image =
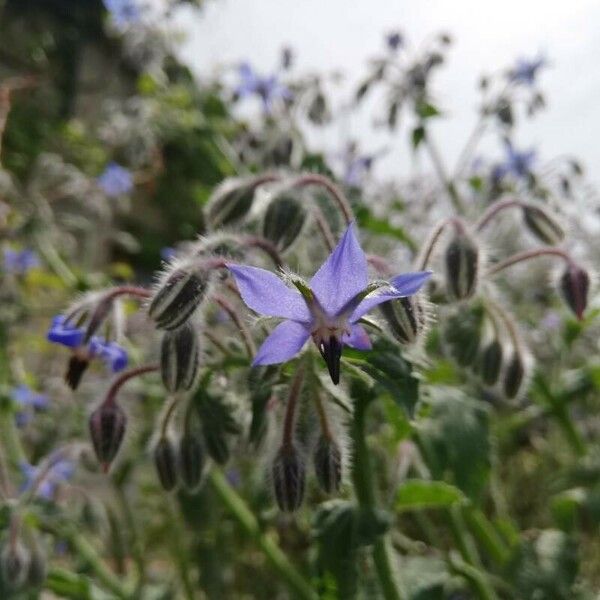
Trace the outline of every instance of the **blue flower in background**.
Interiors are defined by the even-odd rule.
[[[17,250],[6,248],[4,250],[4,268],[9,273],[22,275],[28,272],[29,270],[40,266],[40,262],[36,252],[30,249]]]
[[[138,4],[135,0],[102,0],[106,9],[110,14],[118,28],[123,28],[140,21],[141,13]]]
[[[505,140],[506,158],[504,162],[495,166],[492,171],[492,180],[497,181],[510,174],[518,178],[526,178],[531,172],[533,164],[536,158],[536,152],[532,149],[525,151],[519,151],[515,149],[510,141]]]
[[[368,277],[367,260],[351,224],[336,247],[308,284],[295,282],[302,292],[289,288],[277,275],[260,268],[232,264],[228,264],[242,298],[248,307],[260,314],[284,319],[265,340],[254,358],[253,365],[266,365],[286,362],[299,353],[307,341],[312,338],[326,363],[332,380],[336,385],[339,381],[339,371],[342,348],[347,345],[360,350],[367,350],[372,348],[367,332],[358,322],[366,313],[382,303],[414,294],[431,277],[431,272],[418,272],[399,275],[384,287],[369,284]]]
[[[546,58],[540,55],[537,59],[518,59],[514,68],[510,70],[509,75],[511,81],[525,84],[530,86],[534,84],[538,71],[547,65]]]
[[[280,83],[275,75],[264,77],[258,75],[248,63],[242,63],[239,67],[239,72],[241,81],[234,91],[239,98],[244,98],[252,95],[256,95],[263,101],[263,108],[266,113],[271,113],[275,101],[279,100],[287,100],[293,98],[290,90],[284,85]]]
[[[354,187],[359,187],[362,183],[364,178],[370,171],[376,157],[373,155],[362,155],[364,156],[359,156],[352,159],[346,164],[345,171],[343,178],[345,184]]]
[[[404,39],[402,35],[399,31],[394,31],[389,33],[386,37],[386,44],[389,49],[393,51],[397,50],[403,45]]]
[[[114,373],[121,371],[128,365],[128,355],[125,349],[115,342],[108,342],[102,338],[95,336],[90,339],[89,349],[90,356],[102,359],[107,367]]]
[[[48,460],[48,466],[42,464],[36,467],[26,462],[20,463],[20,468],[24,478],[24,481],[20,488],[20,493],[25,493],[31,491],[35,486],[35,495],[46,500],[51,501],[54,499],[57,489],[60,484],[70,480],[74,474],[75,470],[75,465],[73,461],[64,457],[59,453],[55,453],[55,456],[50,456]]]
[[[165,247],[160,250],[160,255],[161,259],[168,262],[169,261],[176,255],[176,251],[174,248],[170,247]]]
[[[133,176],[129,170],[111,161],[107,166],[102,174],[97,179],[98,184],[107,196],[112,197],[118,197],[130,193],[134,186]]]
[[[65,317],[62,315],[56,315],[53,319],[49,330],[47,334],[48,341],[66,346],[71,348],[75,348],[81,345],[85,336],[85,332],[83,328],[77,327],[71,323],[65,323]]]
[[[49,399],[47,395],[38,393],[34,391],[26,385],[22,384],[11,390],[10,395],[11,398],[19,408],[15,415],[15,420],[18,427],[24,427],[32,420],[32,410],[43,410],[47,408],[49,404]]]

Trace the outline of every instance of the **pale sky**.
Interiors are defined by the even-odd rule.
[[[398,27],[416,45],[428,36],[444,30],[454,37],[448,64],[434,77],[434,89],[447,118],[437,123],[432,131],[445,155],[455,158],[474,122],[477,99],[476,84],[480,74],[508,66],[518,57],[535,57],[540,51],[548,56],[552,66],[541,75],[542,90],[546,92],[549,107],[532,122],[518,130],[517,141],[521,148],[537,147],[544,161],[560,154],[574,154],[582,159],[589,179],[598,182],[600,165],[600,2],[592,0],[505,0],[499,2],[461,0],[209,0],[199,13],[186,9],[179,11],[176,22],[187,34],[181,53],[200,79],[214,73],[217,66],[247,60],[258,69],[268,73],[276,66],[282,46],[289,45],[297,52],[296,72],[341,70],[354,82],[366,73],[365,60],[381,51],[383,34]],[[363,114],[358,118],[312,140],[333,153],[350,137],[359,138],[363,150],[372,151],[387,145],[393,149],[375,173],[383,176],[408,174],[412,163],[406,142],[407,129],[401,129],[394,139],[373,132],[370,124],[376,114]],[[491,157],[501,150],[494,144],[485,148]]]

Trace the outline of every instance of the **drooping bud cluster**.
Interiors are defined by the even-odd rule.
[[[327,493],[333,493],[338,491],[342,480],[342,453],[340,447],[334,439],[325,435],[321,435],[318,440],[314,455],[314,467],[317,480],[322,489]]]
[[[290,444],[281,447],[276,456],[272,466],[272,477],[276,502],[281,510],[287,512],[292,512],[298,509],[301,505],[304,497],[305,485],[305,464],[299,452],[295,446]]]
[[[428,318],[427,303],[422,294],[417,294],[412,296],[390,301],[380,305],[380,311],[388,324],[390,332],[399,343],[409,345],[415,344],[418,340],[422,338],[427,326]]]
[[[209,284],[209,272],[195,265],[191,260],[180,264],[176,262],[169,268],[157,287],[157,291],[151,301],[148,311],[149,316],[154,320],[158,328],[168,330],[176,329],[188,321],[202,301],[206,296]]]
[[[177,459],[174,446],[168,437],[164,436],[160,438],[154,449],[153,453],[156,470],[158,474],[161,485],[166,491],[171,491],[176,487],[178,475],[177,470]]]
[[[263,178],[250,177],[246,178],[228,179],[221,185],[217,187],[207,204],[206,211],[206,219],[209,226],[213,229],[217,229],[224,226],[231,225],[240,221],[249,213],[252,207],[257,186],[264,181]]]
[[[590,283],[590,277],[587,271],[575,263],[570,262],[560,278],[559,286],[561,294],[569,307],[580,321],[583,317],[583,314],[587,306]]]
[[[289,192],[286,194],[277,195],[269,204],[265,212],[262,231],[264,237],[272,242],[279,252],[284,252],[289,249],[300,235],[307,219],[308,213],[300,197]]]
[[[444,253],[444,260],[447,291],[450,297],[455,300],[464,300],[473,296],[477,288],[480,269],[480,249],[475,239],[463,228],[457,228]]]
[[[512,354],[507,362],[503,378],[503,390],[504,394],[507,399],[513,399],[518,396],[522,388],[525,379],[526,371],[525,359],[519,348],[514,348]]]
[[[4,545],[0,554],[0,565],[2,576],[2,580],[8,589],[12,591],[18,590],[24,586],[28,578],[31,562],[31,557],[30,553],[19,537],[15,539],[9,539]]]
[[[174,330],[165,332],[161,346],[161,375],[164,386],[169,392],[174,393],[180,391],[189,391],[193,386],[199,370],[200,358],[200,343],[198,334],[190,322]]]
[[[114,401],[104,402],[91,414],[89,421],[89,429],[93,445],[96,455],[104,470],[107,470],[119,451],[126,431],[127,419],[126,415],[122,408]]]
[[[504,354],[503,344],[499,339],[495,337],[483,347],[480,360],[480,372],[484,384],[490,387],[496,385],[502,369]]]
[[[542,207],[530,204],[523,205],[523,220],[530,232],[534,235],[542,242],[549,245],[554,245],[559,243],[564,239],[565,235],[564,230],[551,214]]]
[[[155,466],[161,485],[165,491],[172,491],[177,487],[180,481],[189,492],[194,492],[198,487],[201,481],[205,462],[204,446],[200,437],[196,432],[183,433],[178,444],[174,444],[167,435],[161,436],[153,451],[153,458]]]

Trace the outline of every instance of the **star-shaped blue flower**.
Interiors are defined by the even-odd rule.
[[[285,100],[290,99],[292,95],[289,89],[279,81],[277,77],[273,75],[267,77],[261,76],[247,63],[242,63],[239,67],[239,72],[241,80],[240,84],[234,90],[236,95],[241,98],[253,95],[259,96],[263,103],[263,108],[266,113],[271,113],[274,102],[280,99]]]
[[[49,456],[50,466],[41,480],[38,480],[45,466],[34,466],[25,461],[20,464],[20,469],[24,477],[24,480],[20,488],[21,493],[27,492],[36,486],[36,491],[35,495],[46,500],[51,501],[54,499],[58,485],[71,479],[75,471],[75,466],[74,462],[57,454],[56,456]]]
[[[48,407],[49,400],[47,395],[38,393],[34,391],[25,384],[21,384],[10,391],[10,396],[13,401],[19,407],[15,415],[15,421],[18,427],[24,427],[29,423],[33,415],[32,410],[43,410]]]
[[[39,267],[40,263],[38,256],[34,251],[30,249],[16,250],[8,248],[4,248],[4,269],[8,272],[14,274],[22,275],[26,273],[31,269]]]
[[[517,83],[522,83],[531,86],[535,83],[536,76],[539,70],[547,65],[546,58],[541,55],[534,59],[525,59],[521,58],[517,60],[515,66],[509,73],[510,79]]]
[[[271,272],[255,267],[227,264],[234,277],[242,298],[248,307],[260,314],[284,319],[265,340],[254,358],[253,365],[266,365],[284,362],[297,355],[311,337],[324,358],[333,382],[338,384],[341,353],[344,345],[363,350],[371,349],[369,337],[359,321],[366,313],[381,303],[394,299],[409,296],[417,292],[430,276],[432,272],[419,272],[403,274],[393,278],[388,285],[369,284],[368,277],[367,260],[351,224],[336,247],[307,285],[296,279],[291,280],[301,293],[287,286],[282,279]]]
[[[507,140],[505,142],[506,154],[506,158],[504,162],[495,166],[492,171],[492,179],[497,182],[509,173],[518,178],[524,178],[528,176],[536,159],[536,153],[533,149],[522,151],[515,149],[511,142]]]
[[[113,162],[108,164],[103,173],[98,177],[97,182],[100,187],[108,197],[117,197],[125,195],[131,192],[134,186],[133,176],[129,170],[116,163]]]

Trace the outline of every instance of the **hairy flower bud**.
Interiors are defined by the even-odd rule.
[[[290,195],[281,195],[272,200],[267,209],[264,217],[263,226],[263,236],[274,244],[279,252],[283,252],[291,247],[299,236],[306,221],[307,215],[307,211],[300,198]]]
[[[30,563],[27,575],[27,584],[32,587],[36,588],[42,586],[46,579],[47,575],[47,558],[38,541],[34,539],[30,547],[31,553]]]
[[[199,368],[200,349],[199,338],[191,324],[188,323],[173,331],[167,331],[163,338],[161,348],[161,374],[163,383],[166,389],[172,393],[183,390],[189,390],[193,387]]]
[[[523,357],[519,351],[515,350],[507,364],[503,379],[503,389],[505,396],[509,399],[513,399],[517,397],[520,391],[525,378],[525,366]]]
[[[154,461],[161,485],[165,491],[172,491],[177,485],[177,458],[175,450],[170,440],[162,436],[154,450]]]
[[[474,293],[477,287],[479,269],[480,251],[474,239],[464,231],[457,232],[446,248],[445,255],[446,284],[450,297],[456,300],[462,300],[471,297]]]
[[[178,268],[171,273],[161,285],[151,301],[148,312],[149,316],[155,321],[158,328],[169,330],[175,329],[185,323],[192,315],[205,296],[208,286],[208,274],[184,268]]]
[[[583,318],[583,314],[587,306],[587,302],[590,283],[590,278],[586,270],[575,264],[570,263],[560,279],[560,290],[564,299],[569,307],[580,320]]]
[[[207,203],[206,218],[209,225],[213,230],[223,226],[230,225],[243,219],[249,212],[252,207],[255,191],[257,184],[256,178],[227,179],[222,185],[218,186]]]
[[[527,205],[523,207],[523,214],[524,222],[528,229],[541,241],[549,245],[553,245],[557,244],[563,240],[565,236],[564,230],[556,220],[546,211],[543,208],[531,205]]]
[[[305,466],[295,447],[291,445],[287,445],[281,447],[272,465],[272,474],[275,496],[279,508],[283,511],[292,512],[298,509],[302,503],[304,495],[305,483]]]
[[[94,449],[98,460],[106,471],[118,452],[120,447],[125,433],[127,421],[125,413],[119,405],[114,402],[102,403],[90,416],[89,425],[90,433]]]
[[[424,307],[423,300],[417,295],[401,298],[380,304],[380,310],[390,328],[392,334],[401,344],[414,344],[425,329],[426,321],[426,311]]]
[[[27,549],[19,539],[14,541],[10,540],[6,542],[0,555],[0,566],[2,574],[2,580],[9,589],[15,590],[23,586],[27,578],[30,566],[31,559],[30,554]]]
[[[199,436],[188,433],[181,438],[179,446],[179,466],[182,480],[186,488],[190,491],[195,490],[199,484],[201,480],[204,463],[204,450]]]
[[[494,339],[483,348],[480,367],[481,371],[481,375],[484,383],[489,386],[493,386],[498,380],[501,371],[503,358],[503,347],[500,341],[496,339]]]
[[[481,342],[481,336],[484,312],[480,306],[477,306],[472,309],[468,308],[464,308],[446,320],[446,325],[444,334],[445,340],[448,343],[451,354],[460,366],[464,367],[475,365]]]
[[[321,435],[318,441],[314,455],[314,464],[317,480],[320,486],[325,492],[330,493],[337,492],[341,484],[342,466],[342,456],[340,446],[332,439]]]

